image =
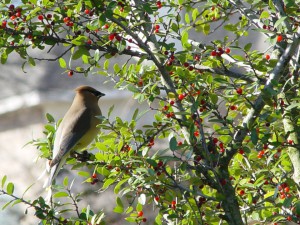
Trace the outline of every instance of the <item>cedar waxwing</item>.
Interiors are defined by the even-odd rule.
[[[80,150],[84,148],[92,142],[96,136],[99,130],[96,126],[102,121],[98,116],[102,116],[101,111],[98,105],[99,98],[105,95],[91,87],[87,86],[81,86],[75,89],[76,93],[75,97],[71,106],[63,118],[56,132],[54,143],[53,154],[52,160],[49,164],[50,170],[50,175],[46,186],[51,186],[53,182],[59,171],[64,164],[66,160],[69,156],[71,151]]]

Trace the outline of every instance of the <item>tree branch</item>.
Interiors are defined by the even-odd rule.
[[[238,129],[236,133],[234,134],[234,138],[232,142],[232,146],[241,144],[244,139],[247,135],[249,131],[249,129],[253,126],[256,119],[259,115],[265,105],[263,98],[266,93],[272,93],[273,89],[273,83],[279,80],[283,76],[283,72],[296,50],[300,42],[300,27],[294,35],[292,43],[289,44],[278,61],[274,69],[270,72],[269,79],[267,80],[264,88],[254,103],[252,108],[242,122],[242,128]],[[232,157],[236,153],[237,149],[233,148],[228,150],[227,155],[223,157],[223,162],[228,165]]]

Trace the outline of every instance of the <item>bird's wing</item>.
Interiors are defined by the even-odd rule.
[[[90,111],[87,109],[85,109],[81,112],[76,113],[79,117],[70,117],[68,118],[74,121],[68,121],[68,125],[66,124],[60,124],[63,125],[59,139],[59,146],[55,146],[53,158],[50,165],[51,167],[55,165],[71,150],[90,128],[91,124],[90,120],[91,116],[90,115]]]

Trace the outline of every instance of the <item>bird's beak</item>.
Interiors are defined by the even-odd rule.
[[[98,92],[97,95],[98,98],[105,96],[105,94],[101,92]]]

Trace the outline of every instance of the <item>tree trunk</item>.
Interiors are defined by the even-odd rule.
[[[242,219],[238,202],[236,197],[234,188],[233,187],[229,181],[229,174],[227,170],[223,169],[222,168],[222,172],[220,172],[221,177],[225,179],[226,179],[227,183],[225,185],[221,190],[225,198],[222,202],[222,207],[225,213],[225,214],[226,219],[229,225],[243,225],[244,223]]]

